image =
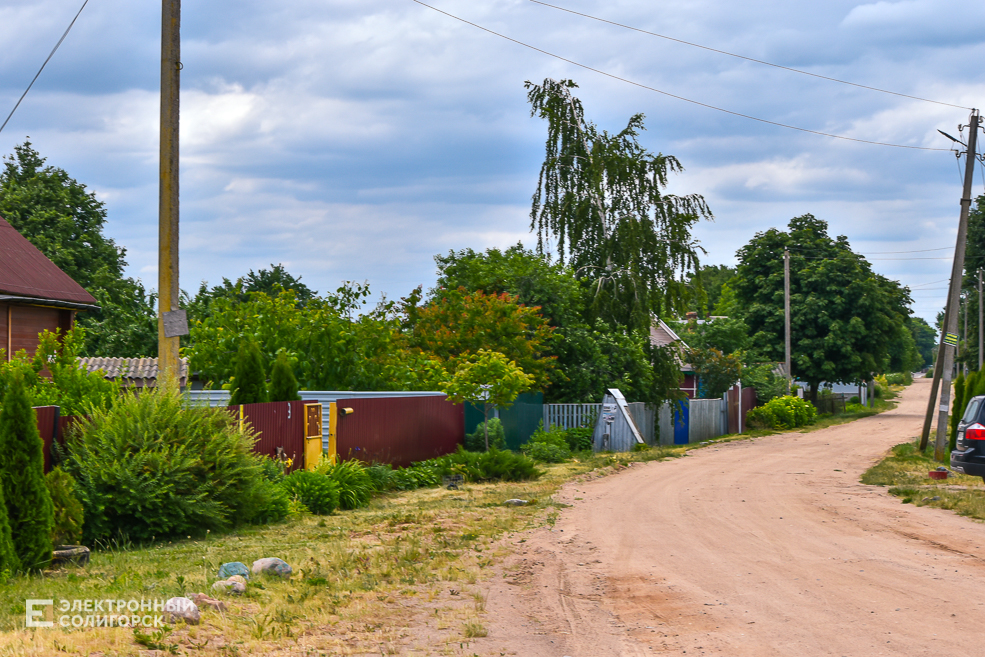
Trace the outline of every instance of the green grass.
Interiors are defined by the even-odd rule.
[[[154,645],[170,652],[207,655],[379,653],[381,642],[398,645],[402,632],[421,610],[440,612],[441,638],[446,648],[420,647],[425,654],[437,654],[463,638],[481,637],[485,598],[479,586],[507,551],[497,540],[505,534],[549,523],[560,506],[551,497],[562,483],[589,471],[614,472],[626,464],[684,455],[682,448],[655,448],[627,454],[580,454],[572,461],[544,466],[545,476],[530,482],[467,484],[459,490],[436,488],[397,492],[374,498],[367,507],[326,516],[304,515],[278,524],[253,527],[231,533],[142,546],[119,542],[94,551],[88,568],[51,571],[39,576],[14,576],[0,586],[0,655],[46,655],[61,652],[78,654],[137,655]],[[178,625],[170,632],[108,628],[25,629],[25,599],[81,600],[162,599],[198,592],[209,593],[220,563],[231,561],[251,562],[268,555],[283,558],[295,569],[293,579],[252,581],[244,597],[222,597],[230,607],[225,614],[203,610],[201,626]],[[513,497],[531,501],[524,507],[504,506],[502,502]],[[451,588],[463,594],[448,596]]]
[[[931,506],[955,511],[960,515],[985,520],[985,487],[981,478],[956,474],[944,480],[930,480],[928,473],[940,465],[933,457],[934,444],[929,444],[925,452],[919,451],[919,441],[897,444],[884,459],[862,474],[861,483],[889,487],[888,492],[900,498],[903,503],[910,503],[920,506]]]

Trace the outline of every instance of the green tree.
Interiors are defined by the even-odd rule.
[[[298,384],[296,379],[286,351],[280,349],[275,358],[271,370],[271,377],[269,393],[269,401],[273,402],[301,400],[298,394]]]
[[[102,309],[80,314],[79,323],[89,328],[84,353],[95,356],[155,356],[157,348],[156,314],[152,302],[139,282],[124,276],[125,250],[103,234],[107,216],[105,204],[62,169],[45,164],[45,159],[27,142],[15,147],[13,155],[5,157],[0,179],[0,214],[46,256],[96,298]]]
[[[723,289],[736,272],[735,267],[724,265],[703,265],[696,272],[689,277],[689,283],[696,293],[695,303],[692,304],[692,309],[704,318],[707,314],[718,314],[714,310],[718,305],[722,295]]]
[[[231,390],[230,405],[236,405],[258,403],[267,401],[266,375],[262,356],[259,348],[254,340],[242,340],[236,359],[236,368]]]
[[[434,257],[438,265],[438,279],[430,298],[439,298],[446,291],[462,287],[471,292],[514,295],[518,303],[528,307],[540,307],[540,313],[554,330],[551,339],[542,345],[542,355],[555,358],[544,400],[555,403],[574,403],[598,401],[609,387],[618,387],[630,399],[655,402],[675,396],[680,383],[679,365],[671,352],[651,348],[646,331],[630,331],[591,318],[588,306],[587,281],[577,279],[570,267],[518,244],[503,251],[493,248],[480,252],[467,249]]]
[[[681,196],[663,193],[670,173],[684,170],[678,160],[670,155],[652,154],[639,144],[637,137],[644,128],[642,113],[632,116],[624,129],[612,135],[585,119],[582,102],[571,94],[576,85],[573,81],[546,79],[541,85],[525,82],[532,114],[548,121],[546,156],[540,172],[531,210],[531,229],[538,233],[538,252],[545,252],[554,241],[561,262],[569,261],[579,278],[591,283],[591,313],[614,325],[648,331],[654,315],[685,311],[693,295],[684,277],[698,268],[698,248],[690,229],[700,218],[712,216],[703,198],[696,194]]]
[[[714,348],[705,349],[690,349],[689,354],[689,359],[698,377],[701,397],[710,399],[722,397],[723,394],[740,380],[742,369],[741,359],[736,355],[727,355]]]
[[[729,283],[743,309],[743,316],[751,335],[751,349],[763,360],[782,361],[784,357],[784,294],[783,251],[788,248],[791,253],[791,332],[793,375],[808,383],[812,400],[816,399],[818,385],[823,381],[851,383],[868,379],[874,374],[887,371],[891,359],[890,345],[907,331],[905,321],[909,314],[910,290],[873,272],[865,258],[852,252],[846,237],[829,238],[826,223],[810,214],[791,219],[788,232],[772,229],[759,233],[738,252],[739,262],[737,274]]]
[[[481,349],[460,361],[450,379],[444,383],[442,389],[453,402],[460,403],[467,401],[474,403],[483,403],[486,452],[489,448],[488,428],[489,420],[489,410],[494,407],[508,408],[520,393],[530,389],[535,383],[534,378],[524,372],[515,362],[498,352]]]
[[[13,573],[21,570],[21,564],[13,543],[11,528],[4,496],[3,495],[3,486],[0,486],[0,573]]]
[[[689,347],[701,349],[715,349],[727,355],[737,352],[745,351],[749,346],[749,328],[740,317],[722,317],[712,320],[699,323],[697,321],[675,322],[670,323],[673,329]]]
[[[29,401],[23,372],[17,372],[3,398],[3,405],[0,411],[0,474],[14,548],[21,566],[28,571],[44,570],[50,562],[52,554],[52,531],[54,523],[54,510],[44,476],[43,444],[39,434],[35,415]]]
[[[937,342],[937,333],[923,318],[914,316],[909,318],[908,327],[912,335],[917,351],[921,358],[921,363],[916,369],[928,367],[933,364]],[[977,349],[977,339],[975,343]]]

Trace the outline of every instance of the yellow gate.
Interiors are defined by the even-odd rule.
[[[305,445],[304,454],[306,470],[315,470],[322,456],[323,451],[322,432],[322,405],[318,403],[304,404],[305,432]]]

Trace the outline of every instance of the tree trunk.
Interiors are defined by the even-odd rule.
[[[809,400],[812,404],[816,406],[817,401],[818,387],[818,382],[812,380],[809,384]]]
[[[484,402],[484,424],[485,446],[487,453],[489,450],[488,425],[488,418],[489,404]]]

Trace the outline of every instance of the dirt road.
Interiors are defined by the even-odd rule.
[[[558,499],[573,505],[563,510],[553,530],[545,528],[512,538],[519,550],[490,591],[487,601],[489,636],[472,646],[485,654],[596,656],[669,654],[741,656],[864,655],[985,655],[981,626],[985,619],[984,525],[941,510],[905,505],[879,488],[860,485],[858,477],[890,447],[919,434],[930,382],[919,380],[907,389],[895,411],[811,433],[791,433],[701,449],[683,459],[636,466],[606,478],[566,485]]]

